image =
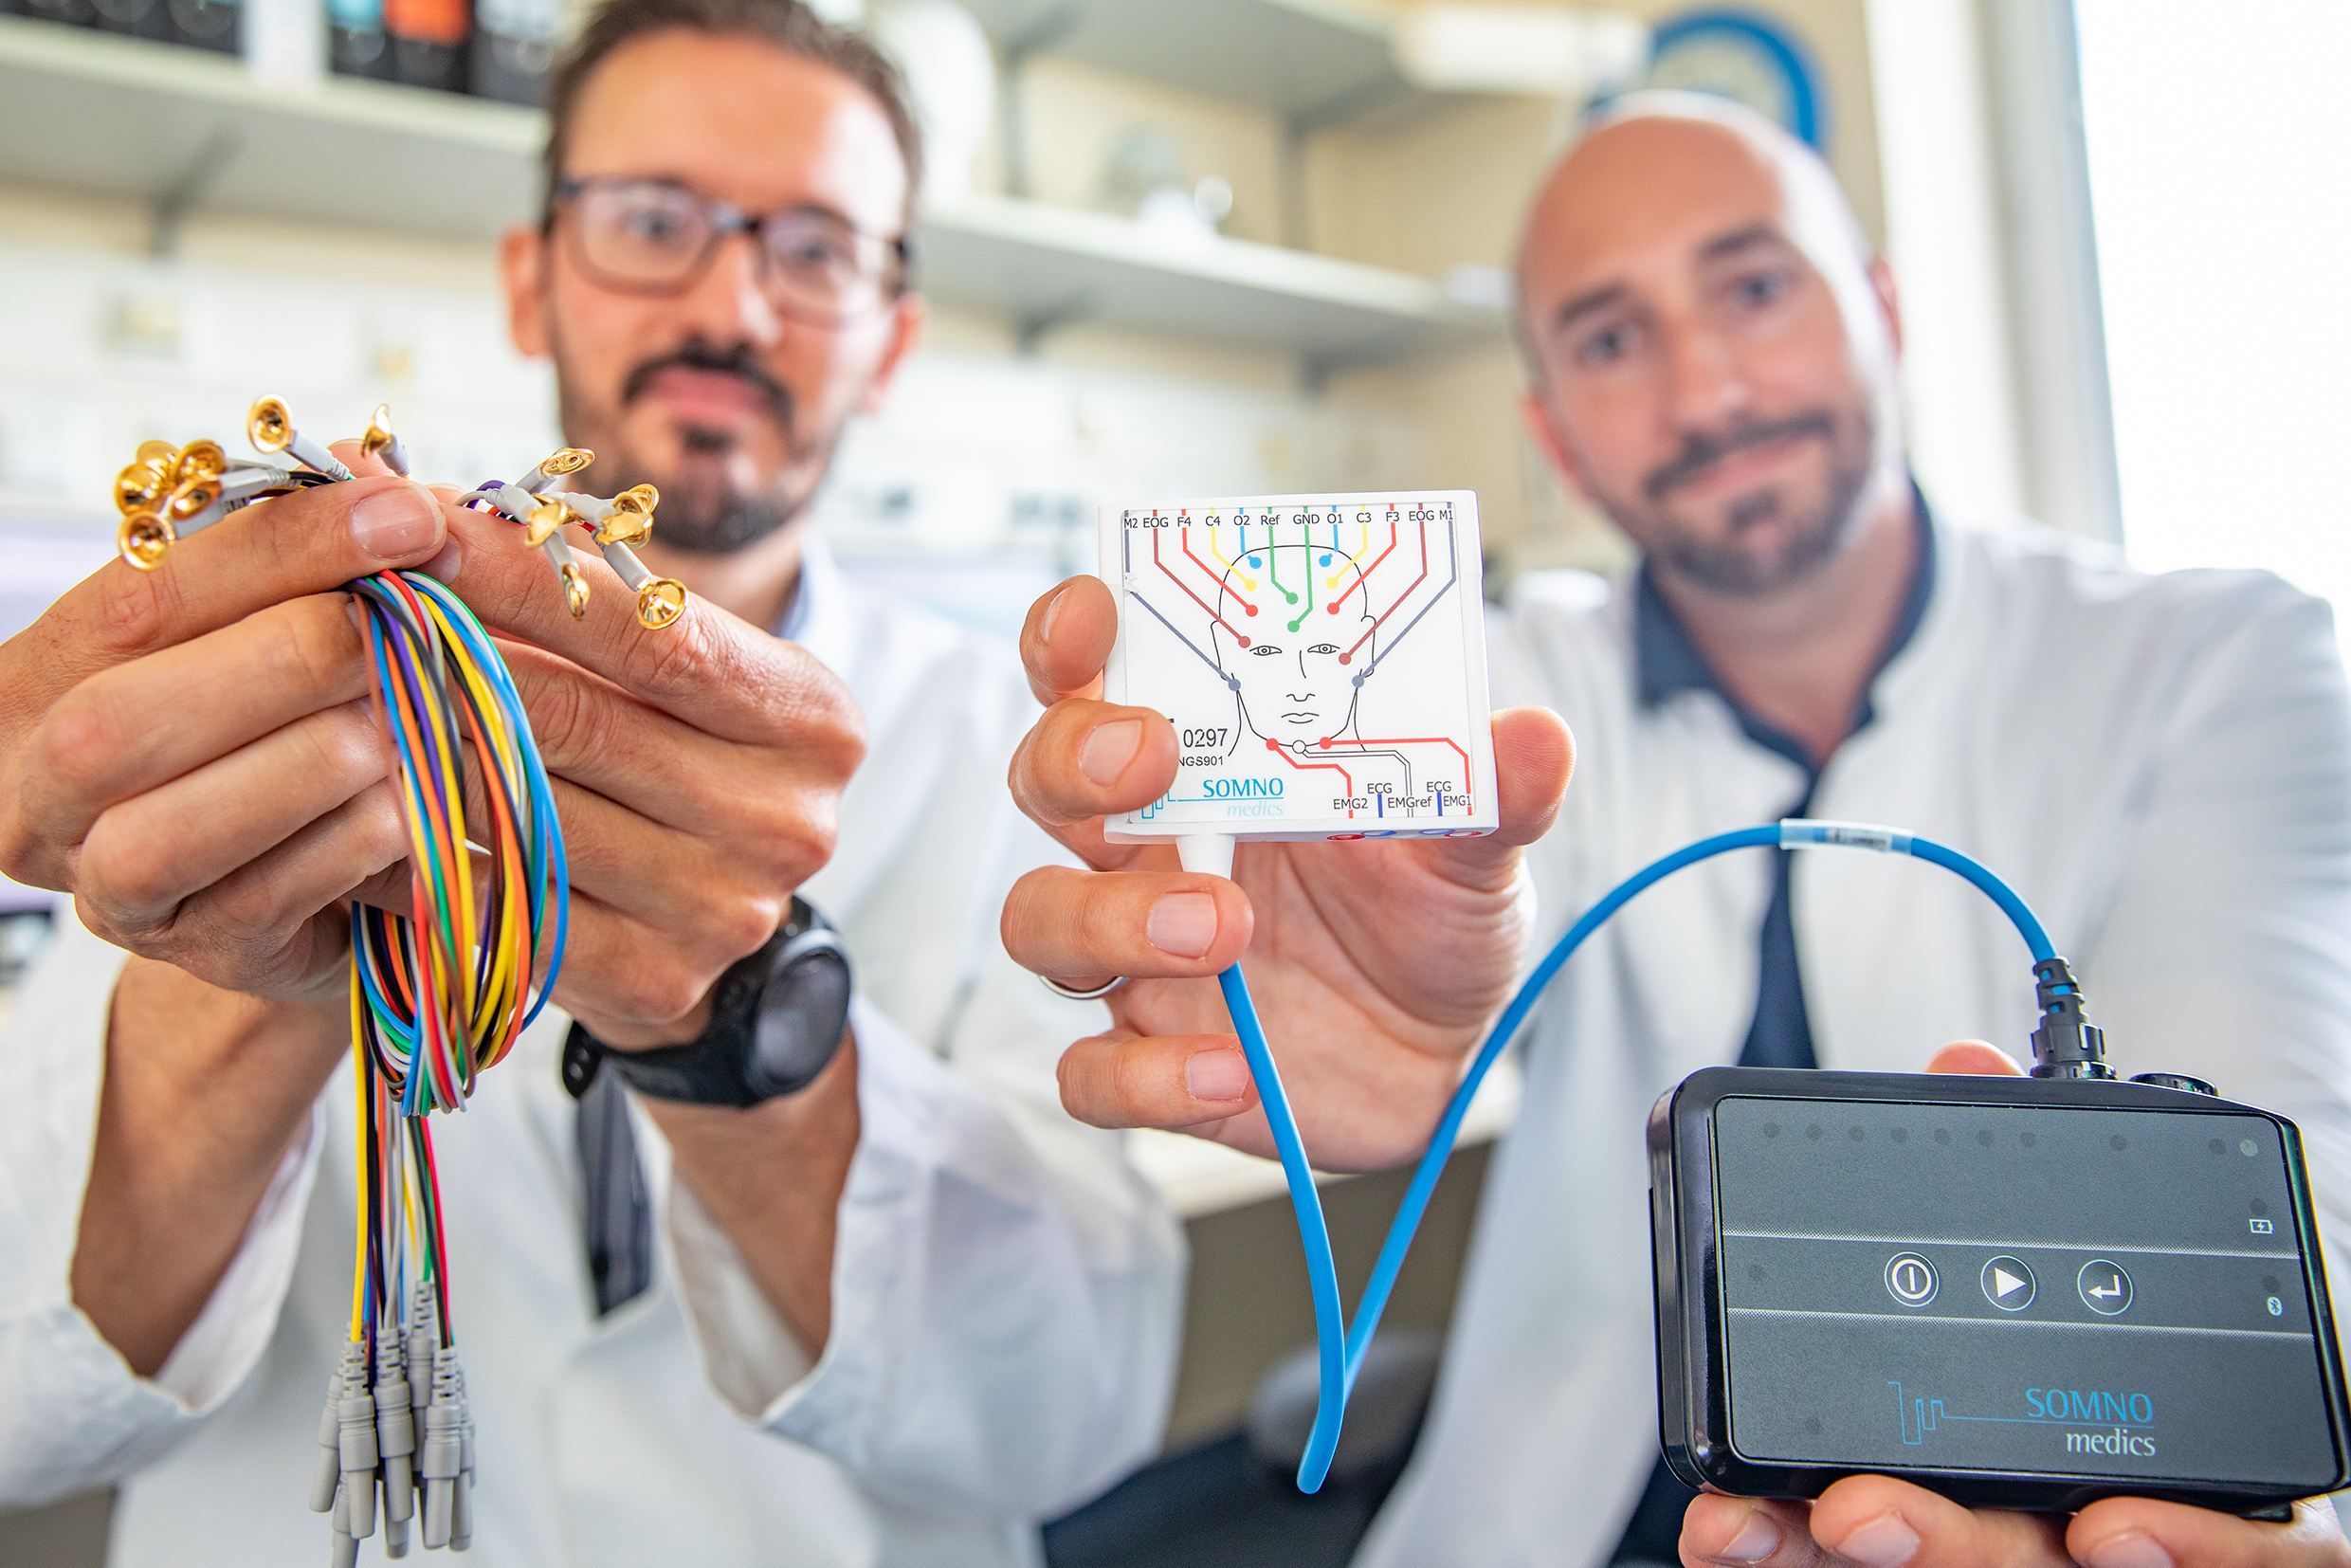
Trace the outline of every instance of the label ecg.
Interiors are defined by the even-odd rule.
[[[1104,508],[1102,518],[1102,574],[1120,603],[1119,635],[1104,680],[1106,700],[1158,710],[1176,726],[1181,754],[1176,785],[1157,802],[1105,823],[1112,841],[1157,840],[1208,831],[1266,840],[1469,836],[1491,832],[1497,822],[1484,634],[1480,538],[1471,491],[1226,498]]]

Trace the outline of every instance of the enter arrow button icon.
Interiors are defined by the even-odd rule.
[[[2085,1304],[2094,1313],[2106,1317],[2118,1316],[2127,1311],[2133,1302],[2133,1287],[2129,1277],[2120,1265],[2105,1259],[2094,1259],[2083,1266],[2077,1279],[2077,1287]]]

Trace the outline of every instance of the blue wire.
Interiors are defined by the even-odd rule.
[[[401,573],[405,580],[441,607],[504,707],[522,762],[534,817],[529,871],[534,887],[548,887],[556,921],[548,970],[522,1024],[527,1028],[546,1006],[560,975],[568,944],[569,902],[568,857],[548,776],[527,718],[527,711],[503,660],[469,609],[445,585],[420,573]],[[532,934],[535,947],[540,935],[543,905],[534,900]]]
[[[1551,980],[1586,939],[1641,891],[1690,865],[1745,847],[1806,848],[1856,843],[1834,830],[1795,819],[1712,835],[1661,858],[1627,878],[1583,914],[1539,962],[1498,1019],[1433,1131],[1358,1304],[1352,1330],[1346,1327],[1328,1231],[1305,1151],[1244,976],[1236,963],[1218,977],[1255,1082],[1288,1183],[1304,1247],[1317,1322],[1320,1367],[1318,1409],[1296,1481],[1302,1493],[1319,1492],[1337,1449],[1346,1405],[1405,1259],[1478,1086],[1523,1025]],[[2057,956],[2045,929],[2022,898],[1986,866],[1957,850],[1912,834],[1874,829],[1863,846],[1910,855],[1952,870],[1986,893],[2013,921],[2037,963]]]
[[[1310,1486],[1305,1478],[1315,1451],[1310,1440],[1307,1462],[1302,1466],[1299,1484],[1303,1492],[1318,1490],[1337,1441],[1337,1430],[1353,1376],[1342,1370],[1346,1327],[1331,1242],[1311,1166],[1246,981],[1237,963],[1218,975],[1219,982],[1260,1096],[1285,1172],[1303,1247],[1316,1321],[1321,1393],[1314,1436],[1322,1437],[1325,1411],[1330,1411],[1328,1441]],[[1330,1397],[1333,1389],[1341,1390],[1336,1401]]]
[[[1988,895],[2014,923],[2037,963],[2051,960],[2058,956],[2043,925],[2018,894],[1987,867],[1961,853],[1932,841],[1913,837],[1908,851],[1914,857],[1941,866],[1959,874]]]

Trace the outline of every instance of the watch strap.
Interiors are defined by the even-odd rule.
[[[847,1024],[850,987],[848,963],[833,927],[797,897],[786,921],[761,948],[727,968],[714,989],[711,1016],[702,1034],[690,1043],[626,1051],[606,1046],[575,1020],[570,1027],[560,1065],[563,1083],[576,1100],[607,1067],[643,1095],[668,1101],[742,1108],[797,1091],[814,1079],[831,1060]]]

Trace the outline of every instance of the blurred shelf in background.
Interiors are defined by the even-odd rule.
[[[532,210],[543,120],[536,111],[441,93],[333,77],[301,89],[266,86],[233,58],[0,15],[0,175],[128,197],[152,204],[159,250],[187,211],[210,208],[436,236],[484,239]],[[930,215],[922,286],[940,301],[1005,312],[1026,340],[1070,321],[1297,354],[1310,374],[1489,339],[1503,331],[1504,314],[1489,301],[1459,301],[1427,279],[1267,246],[1212,236],[1162,238],[1124,218],[1001,197],[971,197]],[[1309,16],[1306,8],[1263,0],[1212,0],[1215,8],[1274,19]],[[1135,10],[1176,31],[1170,10]],[[1225,40],[1216,51],[1229,61],[1249,54]]]
[[[261,82],[234,57],[0,14],[0,175],[151,202],[163,224],[191,210],[212,208],[444,237],[485,238],[529,211],[541,134],[538,113],[486,100],[334,76],[302,88],[276,88]]]
[[[929,215],[922,286],[943,301],[1004,310],[1025,337],[1078,319],[1191,339],[1297,354],[1318,371],[1386,360],[1491,338],[1503,331],[1504,314],[1491,304],[1454,300],[1440,283],[1410,275],[1286,248],[1221,237],[1163,236],[1122,217],[1003,197],[975,196]]]
[[[962,0],[1009,63],[1031,53],[1049,52],[1221,99],[1272,110],[1294,127],[1306,128],[1413,109],[1440,99],[1414,87],[1398,72],[1392,54],[1394,6],[1387,0],[1187,0],[1176,6],[1136,4],[1134,0]]]

